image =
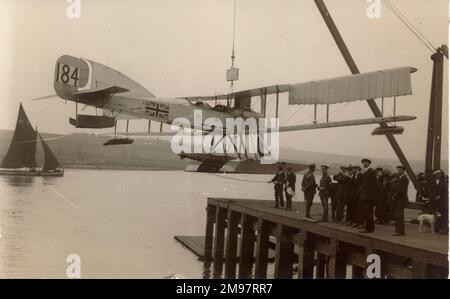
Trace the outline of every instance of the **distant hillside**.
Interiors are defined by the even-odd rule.
[[[193,161],[186,159],[182,160],[171,151],[169,141],[155,138],[144,140],[136,139],[132,145],[102,146],[109,137],[92,134],[80,133],[68,135],[43,134],[43,138],[48,139],[48,143],[62,164],[67,168],[91,168],[154,169],[161,169],[170,170],[183,169]],[[303,163],[316,163],[319,167],[322,163],[330,165],[332,174],[337,171],[341,165],[358,164],[362,156],[332,155],[334,154],[298,150],[290,148],[281,148],[280,153],[280,160],[285,161]],[[8,130],[0,130],[0,160],[4,157],[9,146],[13,132]],[[398,164],[398,160],[379,159],[373,158],[374,165],[392,169]],[[417,172],[424,171],[424,162],[411,160],[412,168]],[[42,151],[38,148],[38,162],[43,160]],[[447,161],[442,161],[444,171],[448,172]]]
[[[183,169],[189,164],[189,160],[182,160],[170,150],[170,145],[168,141],[159,139],[143,140],[136,140],[132,145],[102,146],[109,137],[86,133],[66,135],[62,136],[58,135],[41,133],[42,137],[47,140],[47,142],[61,163],[67,168],[116,168],[139,169]],[[0,159],[2,159],[7,151],[12,137],[13,131],[0,130]],[[41,152],[38,145],[38,162],[43,160]]]
[[[316,163],[318,166],[324,163],[330,166],[332,172],[338,171],[340,166],[343,165],[355,164],[360,165],[360,160],[365,156],[335,155],[327,153],[305,151],[301,151],[290,148],[283,148],[280,155],[283,160],[300,160],[307,163]],[[393,159],[383,159],[368,157],[373,161],[373,165],[377,167],[381,167],[395,170],[395,167],[400,164],[398,160],[395,156]],[[414,160],[409,160],[410,165],[416,173],[424,171],[425,166],[424,161]],[[442,160],[442,169],[448,174],[448,160]]]

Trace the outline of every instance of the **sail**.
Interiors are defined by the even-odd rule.
[[[43,147],[45,160],[44,163],[42,171],[47,172],[51,170],[55,170],[57,168],[62,168],[61,165],[54,154],[53,153],[48,145],[44,140],[39,133],[38,133],[40,141],[41,141]]]
[[[20,104],[18,117],[15,130],[14,135],[7,153],[0,165],[0,168],[20,168],[24,167],[33,168],[35,167],[36,141],[36,132],[31,125],[27,116],[21,104]]]

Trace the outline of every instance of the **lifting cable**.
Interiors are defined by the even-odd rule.
[[[412,23],[397,7],[393,5],[391,1],[387,0],[382,0],[382,1],[385,5],[387,7],[391,10],[393,14],[399,18],[399,19],[420,41],[433,53],[437,52],[438,50]]]

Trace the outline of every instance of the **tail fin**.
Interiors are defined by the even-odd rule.
[[[124,95],[132,97],[143,97],[150,98],[155,96],[139,84],[125,75],[113,69],[99,63],[89,60],[66,55],[62,55],[57,61],[55,67],[54,89],[59,97],[65,99],[75,101],[82,91],[96,90],[113,86],[119,86],[127,90]]]

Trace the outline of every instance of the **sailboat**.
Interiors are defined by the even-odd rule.
[[[5,157],[0,165],[0,175],[29,176],[49,176],[62,177],[64,174],[64,170],[49,146],[37,131],[32,126],[23,108],[22,104],[20,104],[16,126],[10,146]],[[44,163],[41,169],[36,164],[36,150],[38,142],[41,144],[44,152]]]

